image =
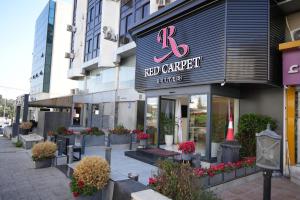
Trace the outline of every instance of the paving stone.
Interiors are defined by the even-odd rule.
[[[41,169],[34,169],[34,164],[31,158],[29,151],[19,150],[13,146],[9,140],[0,136],[0,196],[0,200],[68,200],[73,199],[72,195],[69,188],[69,184],[70,180],[62,173],[57,169],[53,167],[49,168]]]

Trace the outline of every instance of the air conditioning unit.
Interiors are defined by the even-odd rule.
[[[76,32],[76,27],[72,25],[67,25],[67,31],[75,33],[73,32]]]
[[[117,40],[117,36],[116,36],[111,28],[107,26],[104,26],[103,29],[104,39],[105,39],[116,42]]]
[[[300,40],[300,28],[296,29],[295,29],[291,31],[291,36],[293,41]]]
[[[119,55],[114,55],[113,59],[113,63],[116,65],[119,65],[121,61],[121,56]]]
[[[74,59],[75,56],[74,53],[70,53],[66,52],[65,54],[65,58]]]
[[[170,3],[170,0],[157,0],[156,2],[158,6],[158,9],[160,9],[164,7]]]
[[[124,45],[129,43],[130,41],[130,39],[128,37],[124,36],[120,36],[119,39],[119,43]]]

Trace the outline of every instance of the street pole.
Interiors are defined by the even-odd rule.
[[[271,200],[271,182],[272,174],[272,170],[266,169],[263,172],[264,181],[263,196],[263,200]]]
[[[5,113],[7,101],[7,99],[5,99],[4,107],[3,116],[4,120],[5,118]]]

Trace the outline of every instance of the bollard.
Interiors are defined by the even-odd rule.
[[[73,145],[69,145],[68,148],[68,150],[67,155],[68,153],[67,158],[67,163],[69,164],[73,163]]]
[[[58,156],[61,156],[63,153],[63,141],[62,140],[58,140],[57,142],[58,150]]]
[[[134,181],[138,181],[139,175],[134,173],[128,173],[128,178],[134,180]]]
[[[109,165],[111,165],[111,152],[112,148],[110,147],[106,147],[105,150],[105,158]]]
[[[264,180],[263,193],[263,200],[270,200],[271,198],[271,182],[272,174],[272,170],[266,169],[265,169],[263,173]]]

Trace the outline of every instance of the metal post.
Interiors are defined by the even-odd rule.
[[[272,174],[272,170],[266,169],[265,169],[263,173],[264,181],[263,199],[264,200],[271,200],[271,182]]]
[[[105,158],[109,165],[111,165],[111,152],[112,148],[110,147],[106,147],[105,150]]]
[[[69,164],[73,163],[73,145],[69,145],[67,148],[68,150],[67,155],[68,153],[67,158],[67,163]]]
[[[57,141],[58,151],[58,156],[61,156],[63,153],[63,142],[61,139]]]
[[[129,150],[132,150],[133,140],[133,134],[135,133],[131,133],[130,136],[130,143]]]

